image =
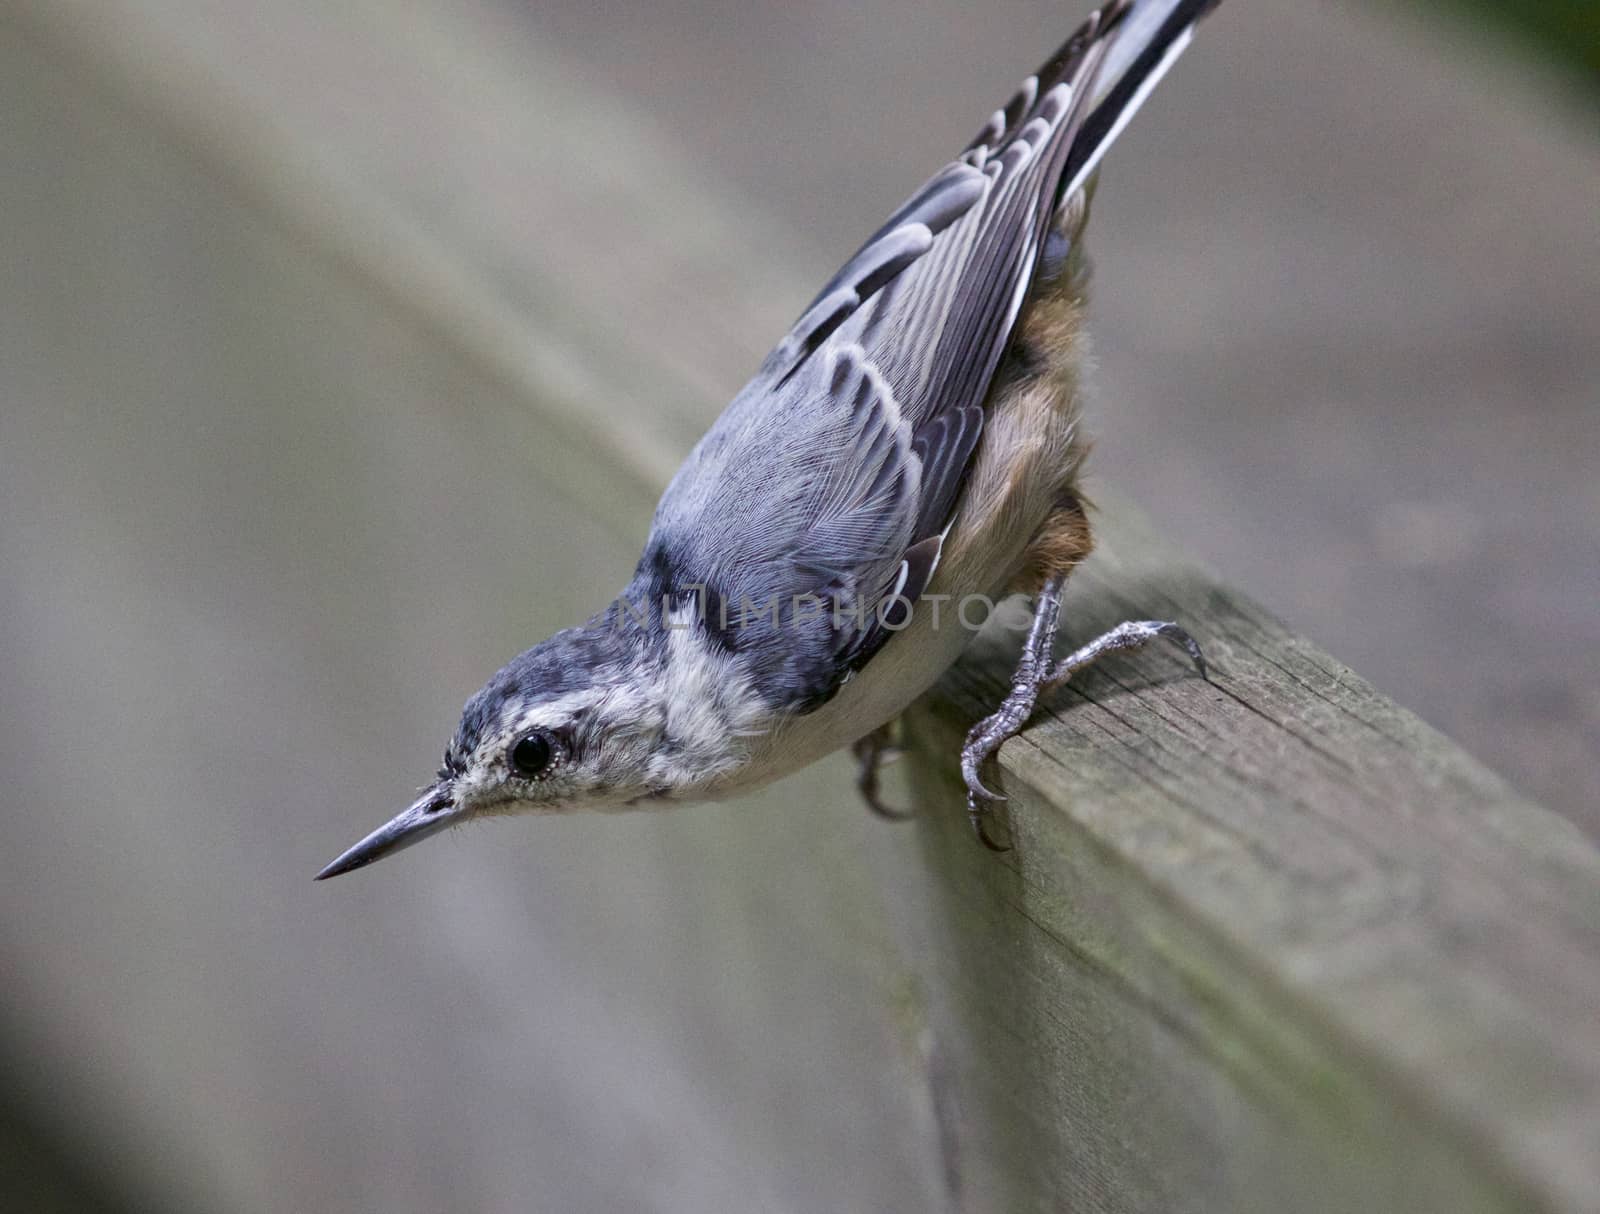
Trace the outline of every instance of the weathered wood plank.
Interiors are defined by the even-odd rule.
[[[1215,665],[1210,685],[1186,674],[1184,662],[1161,652],[1109,663],[1066,691],[1001,756],[1014,849],[998,866],[978,855],[948,807],[958,798],[950,759],[963,728],[1002,692],[1011,649],[997,643],[954,672],[922,715],[919,801],[943,807],[922,828],[943,898],[920,929],[924,955],[937,969],[934,1018],[970,1100],[964,1121],[978,1135],[978,1183],[1023,1205],[1061,1194],[1075,1209],[1590,1209],[1600,1188],[1600,862],[1571,824],[1516,797],[1494,776],[1240,595],[1189,564],[1121,509],[1106,519],[1104,547],[1070,589],[1067,630],[1081,640],[1132,614],[1180,618],[1201,637]]]
[[[1196,629],[1218,669],[1210,686],[1161,653],[1112,663],[1063,698],[1001,757],[1017,849],[999,861],[970,844],[948,776],[954,732],[993,702],[1003,659],[974,656],[920,715],[916,828],[864,823],[835,764],[749,804],[657,818],[498,826],[346,893],[288,898],[324,855],[332,805],[364,804],[433,737],[436,696],[615,585],[654,493],[694,429],[806,294],[744,212],[732,218],[625,116],[417,15],[360,5],[323,27],[321,5],[278,5],[267,27],[196,22],[165,4],[79,5],[34,5],[32,33],[5,45],[14,116],[35,105],[55,123],[5,129],[47,174],[10,183],[40,287],[30,316],[72,315],[48,366],[12,357],[39,407],[11,422],[13,511],[39,510],[39,536],[103,536],[79,564],[71,544],[20,544],[7,627],[54,677],[8,669],[18,789],[38,808],[8,832],[5,956],[18,981],[16,1038],[64,1065],[80,1093],[115,1076],[113,1115],[93,1126],[125,1159],[170,1140],[157,1180],[244,1208],[495,1208],[527,1199],[664,1207],[909,1208],[1129,1210],[1593,1208],[1597,1162],[1600,863],[1581,839],[1242,598],[1160,545],[1127,510],[1105,511],[1102,550],[1071,588],[1068,626],[1076,638],[1130,614],[1170,614]],[[454,183],[443,202],[416,181],[412,149],[357,121],[329,125],[309,80],[341,98],[350,83],[301,60],[310,45],[339,67],[361,61],[415,128],[478,135],[429,140],[427,181]],[[231,717],[205,671],[147,640],[178,611],[207,653],[230,654],[258,712]],[[88,717],[82,686],[122,728],[66,773],[44,744]],[[173,534],[221,518],[262,528],[248,564],[224,540],[209,571]],[[130,789],[142,756],[174,749],[162,721],[184,721],[194,763]],[[155,248],[116,239],[129,225],[192,250],[185,275],[163,280]],[[96,392],[164,424],[99,435]],[[154,522],[117,496],[144,478],[172,495]],[[462,568],[426,591],[378,572],[439,569],[445,545]],[[484,135],[480,113],[538,115],[537,131]],[[540,572],[537,604],[504,555],[525,543]],[[303,542],[330,517],[358,519],[340,549]],[[70,454],[101,497],[41,475]],[[267,747],[273,770],[243,777],[227,759]],[[50,874],[73,854],[96,905]],[[147,349],[181,350],[185,376],[139,361]],[[110,854],[103,843],[133,820],[146,829]],[[75,614],[56,617],[44,605],[77,588]],[[84,633],[119,642],[86,663]],[[165,596],[184,577],[197,591],[177,609]],[[87,277],[78,249],[104,250]]]

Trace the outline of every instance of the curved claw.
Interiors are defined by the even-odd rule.
[[[977,769],[977,764],[973,763],[970,767],[964,757],[963,764],[963,775],[969,794],[969,802],[977,798],[992,802],[1004,802],[1008,800],[1005,795],[992,791],[981,781]]]
[[[979,775],[978,767],[994,752],[995,746],[969,736],[968,744],[963,748],[961,767],[967,790],[967,808],[969,823],[978,841],[990,851],[999,852],[1009,851],[1011,847],[998,844],[988,834],[986,823],[989,817],[988,802],[1005,802],[1007,798],[984,785]],[[980,733],[981,726],[974,729],[973,734]]]
[[[1192,635],[1174,622],[1161,622],[1155,629],[1158,635],[1165,637],[1182,647],[1194,663],[1198,673],[1203,680],[1210,681],[1208,666],[1200,647]]]
[[[903,748],[891,745],[884,740],[889,735],[886,727],[868,735],[856,743],[853,749],[858,761],[857,789],[868,808],[875,816],[888,821],[905,821],[915,816],[914,810],[891,807],[880,799],[878,774],[881,768],[904,756]]]
[[[961,751],[961,770],[969,795],[969,803],[977,796],[989,801],[1006,801],[1006,797],[987,788],[980,778],[980,768],[999,748],[1009,733],[1000,733],[997,737],[992,727],[997,717],[991,717],[977,723],[969,730]]]
[[[874,790],[871,794],[862,790],[862,797],[870,812],[882,819],[889,821],[906,821],[915,817],[915,811],[911,809],[901,809],[890,806],[881,801]]]
[[[968,811],[969,823],[978,841],[987,849],[993,852],[1002,853],[1010,851],[1012,846],[997,844],[989,835],[987,829],[988,813],[987,808],[978,804],[974,798],[969,795],[968,802]]]

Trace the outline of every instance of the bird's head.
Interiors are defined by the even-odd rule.
[[[562,632],[514,659],[468,701],[434,782],[404,811],[342,854],[317,875],[319,880],[361,868],[446,829],[485,816],[619,808],[674,791],[660,755],[667,714],[659,693],[659,664],[640,640],[602,617],[582,627]]]

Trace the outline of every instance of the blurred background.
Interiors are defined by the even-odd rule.
[[[935,1190],[900,1073],[918,1035],[878,1009],[900,999],[894,896],[917,881],[915,846],[861,814],[838,762],[747,802],[655,818],[504,824],[458,834],[360,877],[312,886],[319,864],[400,807],[433,767],[461,701],[506,657],[608,597],[628,573],[659,481],[826,275],[1066,34],[1087,6],[1024,0],[417,2],[19,0],[0,21],[0,738],[6,806],[0,844],[0,1203],[29,1210],[905,1209],[905,1194]],[[1091,232],[1100,377],[1095,481],[1531,795],[1600,835],[1600,44],[1593,4],[1228,0],[1110,157]]]

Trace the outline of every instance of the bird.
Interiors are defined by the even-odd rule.
[[[1109,0],[1094,11],[960,152],[895,211],[828,282],[692,450],[663,493],[632,580],[610,605],[511,659],[466,704],[436,776],[409,807],[326,865],[317,880],[357,870],[459,823],[492,816],[651,808],[731,797],[755,789],[848,746],[859,761],[858,786],[871,809],[900,817],[878,797],[878,767],[891,755],[894,723],[959,657],[977,630],[967,602],[1027,596],[1033,612],[1008,694],[965,738],[960,756],[968,817],[980,842],[1002,851],[985,828],[992,801],[981,767],[1025,724],[1039,699],[1103,656],[1164,638],[1185,650],[1203,678],[1206,663],[1195,639],[1174,621],[1129,620],[1057,661],[1053,655],[1065,580],[1093,548],[1089,504],[1083,492],[1087,261],[1082,240],[1102,156],[1220,0]]]

